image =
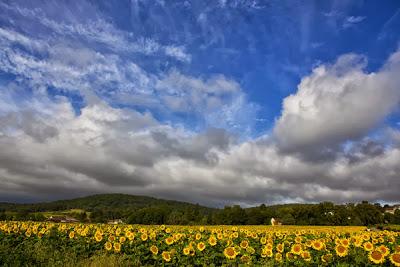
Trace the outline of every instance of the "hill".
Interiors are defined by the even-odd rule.
[[[98,209],[123,209],[127,208],[134,209],[139,209],[144,207],[164,205],[179,208],[194,207],[199,205],[197,205],[190,203],[171,200],[160,199],[146,196],[131,195],[125,194],[98,194],[85,197],[47,202],[28,204],[6,203],[0,203],[0,210],[18,211],[25,210],[31,212],[56,211],[74,209],[82,209],[88,211],[92,211]],[[206,207],[200,207],[204,209],[211,209]]]
[[[33,220],[42,220],[52,215],[69,215],[77,218],[82,221],[101,222],[114,219],[120,219],[132,223],[163,223],[167,222],[177,224],[189,224],[211,214],[215,209],[202,206],[195,204],[184,202],[154,198],[153,197],[121,194],[98,194],[79,198],[38,203],[28,204],[6,203],[0,203],[0,212],[4,212],[9,219],[15,219],[20,220],[25,218]]]

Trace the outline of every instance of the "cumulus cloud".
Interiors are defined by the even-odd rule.
[[[298,86],[297,92],[285,98],[283,102],[282,114],[277,120],[273,132],[280,147],[285,151],[297,151],[329,149],[341,144],[348,140],[355,140],[365,135],[385,119],[384,118],[398,107],[400,99],[399,77],[400,67],[400,52],[394,52],[380,70],[370,73],[365,71],[366,61],[364,57],[352,54],[342,55],[333,65],[322,65],[315,68],[309,76],[303,78]]]
[[[0,121],[0,179],[2,196],[7,196],[11,192],[23,199],[46,199],[105,192],[119,192],[149,195],[198,202],[209,205],[222,205],[226,203],[240,203],[248,205],[266,202],[315,201],[330,200],[340,202],[360,200],[364,199],[394,201],[398,198],[397,190],[400,185],[398,179],[400,160],[400,149],[395,147],[383,148],[377,140],[366,140],[352,143],[348,151],[330,161],[306,161],[294,154],[281,154],[279,145],[267,135],[254,140],[240,141],[223,129],[210,129],[205,132],[193,132],[182,126],[160,123],[149,113],[140,113],[127,109],[114,108],[103,102],[87,105],[78,116],[67,99],[61,98],[55,102],[45,98],[38,99],[29,106],[2,114]],[[52,127],[53,131],[44,131],[45,127]]]

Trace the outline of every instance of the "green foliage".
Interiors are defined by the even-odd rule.
[[[316,204],[291,204],[268,206],[264,205],[244,209],[237,205],[233,206],[227,206],[222,209],[215,209],[189,203],[159,199],[143,196],[136,196],[120,194],[103,194],[69,200],[62,200],[48,203],[20,204],[0,203],[0,220],[27,220],[38,221],[45,220],[44,216],[66,214],[83,222],[105,222],[109,220],[120,219],[126,223],[135,224],[172,224],[179,225],[218,224],[251,225],[270,224],[271,218],[277,218],[287,225],[372,225],[384,223],[400,224],[400,209],[393,214],[383,214],[384,210],[379,204],[371,204],[367,202],[356,204],[337,205],[327,202]]]

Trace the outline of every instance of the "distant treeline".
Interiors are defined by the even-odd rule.
[[[30,220],[41,221],[46,219],[42,212],[54,212],[72,209],[81,209],[86,212],[74,212],[67,214],[83,222],[106,222],[110,220],[119,219],[126,223],[135,224],[166,224],[185,225],[206,224],[215,225],[255,225],[270,224],[271,218],[278,218],[286,225],[372,225],[385,223],[394,224],[400,224],[400,209],[393,214],[385,213],[385,208],[378,204],[372,204],[365,201],[357,204],[336,205],[329,202],[325,202],[318,204],[291,204],[267,206],[263,204],[257,207],[245,208],[238,206],[228,206],[222,209],[211,208],[189,203],[157,199],[149,197],[118,194],[107,194],[105,195],[98,195],[82,198],[45,203],[29,204],[18,204],[0,203],[0,220]]]

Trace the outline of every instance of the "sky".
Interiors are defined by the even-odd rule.
[[[0,201],[27,202],[70,198],[101,193],[127,193],[185,201],[218,207],[229,204],[248,206],[281,203],[313,203],[324,201],[339,203],[366,201],[385,203],[400,203],[400,1],[363,1],[353,0],[313,1],[201,0],[197,1],[91,0],[70,1],[56,0],[40,1],[0,0]]]

